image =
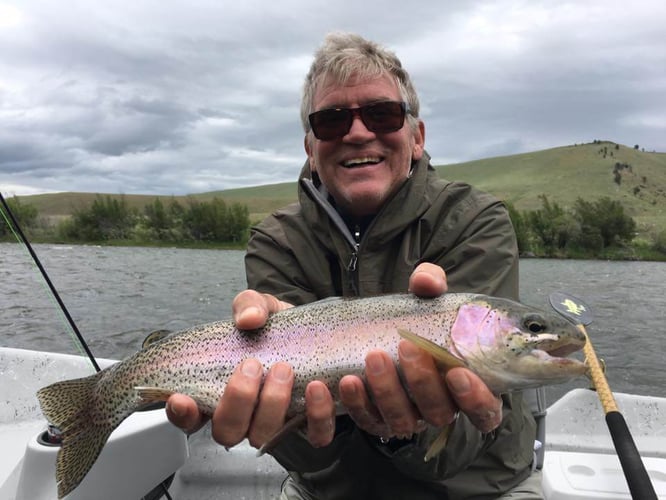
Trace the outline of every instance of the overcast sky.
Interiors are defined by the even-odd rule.
[[[313,55],[327,31],[353,31],[395,50],[410,73],[419,92],[426,129],[426,147],[437,165],[605,139],[666,153],[666,3],[662,0],[517,1],[389,0],[210,0],[100,1],[0,0],[0,189],[5,196],[61,191],[80,191],[106,193],[184,194],[295,180],[305,157],[299,115],[301,86]]]

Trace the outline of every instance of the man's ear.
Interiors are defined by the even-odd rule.
[[[425,136],[425,125],[423,121],[419,119],[417,128],[414,132],[414,140],[415,140],[412,153],[412,159],[417,161],[421,159],[423,155],[424,150]]]

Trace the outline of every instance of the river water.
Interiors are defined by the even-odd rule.
[[[143,338],[152,331],[159,329],[178,330],[198,324],[230,317],[231,299],[246,286],[242,251],[203,250],[160,248],[35,245],[36,252],[93,353],[98,357],[121,358],[139,349]],[[526,259],[521,261],[521,297],[523,302],[546,309],[550,292],[561,290],[583,299],[593,314],[595,320],[587,328],[598,355],[606,360],[609,382],[613,390],[666,397],[666,373],[664,359],[666,355],[666,263]],[[78,353],[66,322],[25,248],[19,244],[0,244],[0,345],[4,346],[69,353]],[[548,389],[549,399],[555,399],[570,388],[587,386],[585,379]]]

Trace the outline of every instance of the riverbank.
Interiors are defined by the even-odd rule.
[[[611,247],[596,254],[579,250],[563,250],[554,255],[539,254],[532,252],[527,252],[520,255],[523,259],[534,258],[569,260],[573,259],[582,260],[626,261],[666,262],[666,254],[657,250],[652,244],[645,242],[636,242],[626,247]],[[247,242],[178,241],[167,241],[129,240],[78,241],[46,238],[32,238],[31,243],[62,245],[100,246],[115,247],[177,248],[187,249],[230,250],[245,250]],[[0,238],[1,243],[17,243],[16,239],[9,236]]]

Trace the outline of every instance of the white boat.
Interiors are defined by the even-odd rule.
[[[280,486],[286,475],[270,456],[256,457],[256,451],[244,443],[228,451],[214,442],[205,429],[188,438],[167,421],[163,408],[134,413],[113,432],[100,457],[84,480],[67,498],[71,500],[141,499],[152,500],[161,499],[164,490],[155,487],[166,480],[169,497],[175,500],[240,499],[273,499],[279,495]],[[42,438],[47,425],[40,411],[35,393],[40,388],[56,381],[92,374],[93,370],[88,360],[77,356],[0,347],[0,500],[50,500],[56,498],[55,459],[58,447],[45,443]],[[548,408],[546,419],[545,457],[543,471],[543,485],[546,498],[552,500],[604,499],[631,499],[596,393],[585,389],[574,389]],[[628,424],[658,497],[666,499],[666,398],[615,393],[616,400]],[[101,359],[100,366],[107,366],[115,361]]]

